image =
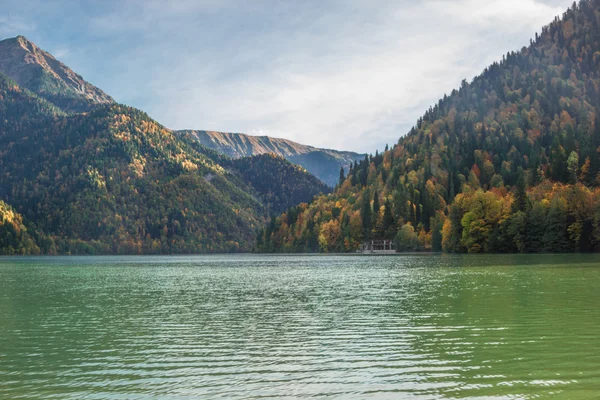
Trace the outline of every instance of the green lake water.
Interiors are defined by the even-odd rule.
[[[225,255],[184,257],[86,257],[0,258],[0,399],[227,399],[310,398],[345,399],[600,399],[600,255],[457,256],[439,255],[375,256],[297,256]]]

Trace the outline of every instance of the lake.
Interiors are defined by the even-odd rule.
[[[214,399],[281,398],[376,399],[541,399],[600,399],[600,255],[484,255],[331,256],[325,255],[221,255],[184,257],[80,257],[0,258],[0,399]]]

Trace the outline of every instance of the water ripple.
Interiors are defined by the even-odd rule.
[[[395,257],[321,256],[230,256],[190,257],[106,257],[0,258],[0,398],[31,399],[154,399],[238,398],[441,399],[449,398],[508,399],[564,398],[597,399],[600,382],[599,300],[600,264],[599,256],[417,256]]]

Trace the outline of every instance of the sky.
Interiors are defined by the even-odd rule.
[[[520,50],[545,25],[572,5],[572,0],[196,0],[0,0],[0,39],[22,35],[46,50],[119,102],[142,109],[162,124],[173,129],[202,129],[281,137],[318,147],[371,152],[398,141],[428,108],[465,79],[469,81],[509,51]]]

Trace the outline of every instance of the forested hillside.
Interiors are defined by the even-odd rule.
[[[273,154],[265,154],[233,160],[233,165],[242,180],[249,183],[259,194],[262,202],[271,212],[279,214],[287,209],[300,203],[312,200],[314,196],[327,193],[331,191],[329,187],[310,174],[301,167],[293,164],[281,157]]]
[[[459,89],[444,97],[420,118],[414,128],[393,147],[354,164],[334,194],[319,197],[311,203],[292,208],[271,222],[259,238],[259,248],[264,251],[353,251],[365,240],[377,238],[395,238],[401,250],[444,250],[450,252],[517,252],[590,251],[599,249],[600,237],[600,86],[600,0],[583,0],[533,37],[529,46],[503,56],[470,83],[463,81]]]
[[[0,197],[24,217],[10,218],[35,232],[35,244],[23,235],[26,230],[14,228],[18,235],[8,236],[3,252],[82,253],[189,253],[235,251],[248,251],[253,248],[257,231],[263,224],[267,215],[303,201],[307,201],[325,187],[320,181],[283,160],[271,163],[268,173],[259,174],[255,160],[236,161],[184,139],[154,121],[141,111],[114,103],[98,107],[89,113],[66,115],[52,104],[0,74],[0,119],[3,123],[0,133]],[[265,188],[259,177],[270,180],[271,185]],[[252,172],[254,179],[245,179],[244,175]]]

